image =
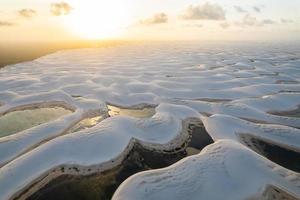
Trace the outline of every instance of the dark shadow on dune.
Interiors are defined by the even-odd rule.
[[[180,148],[174,149],[174,152],[159,152],[147,150],[140,145],[136,144],[121,165],[109,170],[105,172],[84,176],[64,175],[55,179],[46,185],[41,189],[28,198],[28,200],[95,200],[102,200],[111,199],[114,192],[120,184],[130,176],[136,173],[147,170],[161,168],[169,166],[187,156],[198,153],[206,146],[214,142],[205,130],[204,126],[196,127],[190,124],[189,128],[191,131],[191,140]]]
[[[232,101],[232,99],[219,99],[205,98],[200,98],[196,100],[200,101],[204,101],[213,103],[217,103],[228,102]]]
[[[270,185],[269,187],[268,185],[262,195],[261,200],[297,200],[298,198],[281,189],[277,187],[273,186]]]
[[[214,142],[210,135],[207,132],[204,126],[205,125],[198,125],[196,126],[191,124],[190,127],[191,131],[192,130],[191,134],[191,138],[187,145],[186,151],[188,156],[192,155],[197,154],[205,147],[208,145],[213,143]]]
[[[297,84],[300,82],[293,80],[278,80],[274,83],[279,84]]]
[[[289,117],[293,117],[300,118],[300,104],[297,109],[289,111],[275,112],[270,112],[270,114],[281,116]]]
[[[102,173],[89,175],[90,176],[78,176],[64,175],[55,179],[30,197],[29,200],[68,200],[75,200],[110,199],[117,188],[124,180],[135,173],[147,170],[165,167],[170,165],[181,159],[186,155],[184,151],[177,152],[174,154],[166,154],[145,150],[137,144],[129,154],[129,156],[124,160],[120,166]]]
[[[272,161],[286,168],[294,171],[300,173],[300,153],[294,151],[263,140],[258,138],[253,137],[248,134],[241,134],[240,137],[242,142],[247,146],[256,152],[267,158]]]

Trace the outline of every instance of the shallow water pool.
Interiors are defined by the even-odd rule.
[[[50,107],[48,108],[44,108],[30,109],[18,111],[14,111],[6,114],[0,117],[0,137],[2,137],[10,135],[42,124],[57,119],[62,116],[72,113],[73,112],[69,110],[61,107]]]
[[[95,116],[97,117],[88,118],[84,119],[79,122],[68,131],[70,133],[78,132],[79,131],[90,128],[94,126],[103,120],[105,118],[102,116]]]
[[[155,108],[153,107],[147,107],[139,109],[131,108],[123,108],[115,106],[109,105],[108,106],[108,113],[111,117],[119,115],[126,116],[134,117],[139,118],[147,118],[152,117],[155,113]]]

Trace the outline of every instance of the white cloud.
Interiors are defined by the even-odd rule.
[[[238,26],[244,27],[247,26],[257,26],[272,25],[277,23],[274,20],[270,19],[258,20],[256,17],[249,14],[247,14],[243,17],[242,21],[234,23]]]
[[[235,10],[240,13],[245,13],[248,12],[241,7],[239,6],[234,6]]]
[[[264,19],[264,21],[263,19],[261,23],[264,25],[268,25],[269,23],[269,25],[273,24],[277,23],[276,22],[270,19]]]
[[[186,8],[184,12],[181,16],[182,19],[189,20],[224,20],[226,19],[225,12],[223,8],[217,4],[214,4],[206,3],[204,4],[195,6],[191,5]]]
[[[153,17],[146,19],[140,21],[140,24],[147,25],[160,24],[167,23],[168,21],[168,16],[164,13],[158,13],[153,16]]]
[[[253,9],[255,12],[260,13],[261,11],[261,10],[258,6],[254,6]]]
[[[188,28],[201,28],[204,26],[201,24],[184,24],[183,27]]]
[[[294,21],[290,19],[288,19],[282,18],[281,21],[281,23],[287,24],[288,23],[293,23]]]
[[[56,16],[65,15],[69,14],[73,8],[67,3],[63,2],[59,2],[61,3],[55,3],[51,4],[50,13],[51,11],[52,15]]]
[[[248,14],[244,16],[242,20],[242,22],[240,22],[240,25],[245,26],[255,26],[259,24],[259,23],[256,17],[252,16]]]
[[[27,18],[31,18],[37,15],[37,12],[35,10],[31,9],[22,9],[18,11],[18,14],[22,17]]]
[[[15,25],[14,23],[7,21],[0,21],[0,27],[5,27],[6,26],[7,27]]]
[[[219,24],[221,28],[226,29],[230,27],[230,24],[227,22],[223,22],[225,23],[221,23]]]

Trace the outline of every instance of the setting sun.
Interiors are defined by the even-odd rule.
[[[118,1],[94,1],[91,3],[84,3],[81,1],[74,1],[72,5],[76,8],[68,15],[64,17],[65,23],[68,28],[76,35],[85,39],[102,39],[115,38],[120,36],[126,27],[130,24],[131,20],[130,13],[130,8],[127,4],[123,4]]]

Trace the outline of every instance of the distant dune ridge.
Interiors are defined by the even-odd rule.
[[[82,48],[86,48],[97,47],[97,48],[111,46],[126,43],[125,41],[76,41],[62,42],[64,41],[58,42],[44,42],[39,42],[0,42],[0,68],[6,65],[13,64],[26,61],[29,61],[48,54],[61,50],[66,49]]]

